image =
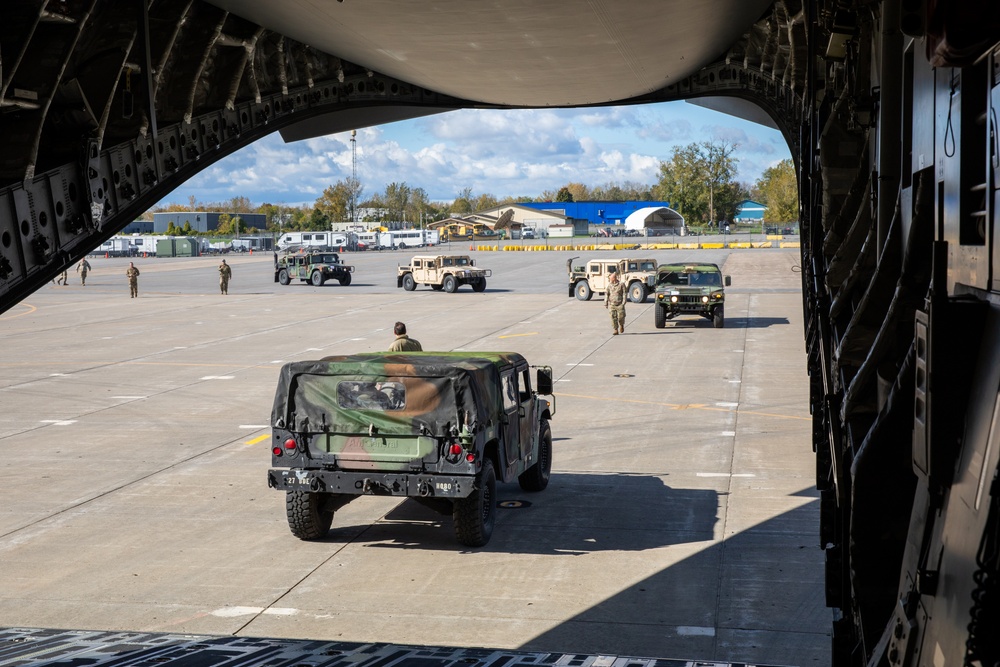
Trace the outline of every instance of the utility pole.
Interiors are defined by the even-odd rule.
[[[352,130],[351,136],[352,156],[352,178],[350,196],[351,200],[350,211],[352,224],[356,222],[356,193],[357,189],[356,162],[356,130]]]

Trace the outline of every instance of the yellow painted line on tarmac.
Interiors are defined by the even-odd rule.
[[[30,314],[37,311],[37,307],[29,304],[20,304],[21,307],[25,307],[29,310],[22,312],[0,316],[0,320],[8,320]]]
[[[522,333],[502,335],[497,337],[501,339],[517,337],[522,337],[529,336],[538,335],[538,332],[531,332],[527,333]]]
[[[675,410],[700,410],[720,412],[732,412],[736,408],[724,407],[715,407],[704,404],[674,404],[632,399],[616,398],[615,403],[629,403],[654,406]],[[803,417],[746,410],[739,410],[740,414],[762,416],[793,420],[812,421],[812,417]],[[554,394],[559,397],[588,399],[606,402],[608,396],[595,396],[560,393]]]
[[[244,442],[245,445],[254,445],[264,441],[270,438],[272,436],[269,434],[265,434]]]

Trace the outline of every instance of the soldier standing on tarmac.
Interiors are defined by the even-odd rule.
[[[223,295],[228,295],[228,285],[232,275],[232,268],[227,264],[225,259],[222,259],[222,262],[218,268],[220,275],[220,288]]]
[[[394,332],[396,337],[389,349],[390,352],[411,351],[422,351],[422,345],[416,340],[408,337],[405,324],[401,322],[396,322],[394,326]]]
[[[126,276],[128,279],[130,290],[130,294],[131,298],[137,298],[138,294],[138,289],[137,280],[140,273],[137,267],[135,267],[133,262],[130,262],[129,266],[126,271]]]
[[[64,270],[60,275],[56,281],[56,284],[60,284],[68,287],[68,270]]]
[[[77,272],[80,273],[82,284],[84,287],[88,272],[91,270],[91,266],[85,257],[76,267]]]
[[[613,327],[613,335],[617,335],[624,332],[625,314],[626,285],[619,281],[617,270],[609,274],[609,282],[605,297],[605,307],[610,310],[611,319]]]

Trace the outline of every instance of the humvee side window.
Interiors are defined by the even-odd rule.
[[[405,409],[405,386],[399,382],[350,381],[340,381],[337,386],[337,400],[340,407],[346,409],[361,409],[387,411],[396,411]]]
[[[452,266],[453,264],[453,259],[451,258],[444,258],[443,261],[443,266]]]
[[[520,391],[520,402],[523,403],[531,398],[531,386],[529,369],[526,368],[520,372],[520,381],[519,385]]]
[[[655,271],[657,267],[655,262],[651,261],[641,262],[640,267],[640,271]]]
[[[599,264],[592,264],[590,267],[589,272],[592,274],[598,274],[602,273],[602,266]]]
[[[468,265],[469,261],[468,258],[458,258],[457,263],[460,266],[464,266]]]
[[[413,263],[413,267],[416,268],[421,268],[421,260],[414,260]]]
[[[638,270],[638,264],[634,262],[628,264],[628,269],[626,269],[630,272],[634,272]]]
[[[512,372],[502,375],[502,389],[505,409],[512,409],[518,405],[518,393],[516,383],[516,375]]]

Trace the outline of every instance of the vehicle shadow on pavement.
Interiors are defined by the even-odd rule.
[[[490,542],[481,551],[491,552],[567,556],[603,551],[642,551],[666,546],[713,540],[720,496],[715,490],[672,488],[655,475],[554,473],[546,490],[540,493],[526,493],[516,483],[497,485],[499,506],[496,525]],[[340,541],[349,534],[356,544],[359,540],[374,548],[422,548],[453,551],[470,550],[456,542],[450,512],[450,503],[441,503],[442,514],[413,500],[407,500],[392,510],[380,521],[358,536],[358,527],[337,527],[335,516],[333,529],[326,539]]]

